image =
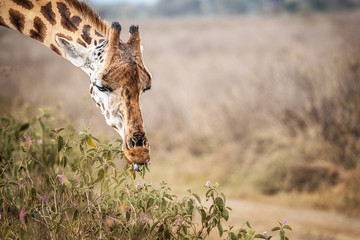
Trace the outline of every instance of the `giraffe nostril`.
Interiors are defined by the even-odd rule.
[[[135,138],[130,138],[129,144],[131,148],[134,148],[136,144],[135,140],[133,139]]]
[[[141,147],[146,146],[146,138],[142,137],[140,138],[132,137],[131,139],[130,137],[129,144],[130,148]]]

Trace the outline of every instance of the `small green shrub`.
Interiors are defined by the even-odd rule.
[[[179,197],[171,193],[170,187],[163,183],[157,188],[145,183],[141,184],[135,178],[144,177],[149,170],[150,162],[142,166],[141,172],[137,173],[130,166],[120,171],[115,164],[114,159],[122,158],[121,142],[120,138],[109,144],[103,144],[88,132],[77,133],[70,129],[53,129],[49,115],[44,114],[28,122],[23,122],[11,117],[1,117],[0,124],[0,232],[4,239],[206,239],[213,230],[217,229],[221,238],[230,239],[252,239],[256,238],[271,239],[267,234],[256,234],[247,221],[247,227],[235,231],[232,226],[224,230],[223,223],[228,221],[231,208],[226,205],[226,196],[218,190],[218,184],[206,183],[207,191],[204,198],[190,191],[186,197]],[[284,229],[291,229],[286,222],[272,231],[279,231],[280,239],[287,239]]]

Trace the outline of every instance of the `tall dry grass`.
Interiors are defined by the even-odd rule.
[[[254,192],[264,194],[292,193],[307,196],[312,205],[326,208],[353,209],[359,206],[359,146],[359,73],[360,11],[328,14],[293,16],[249,16],[243,17],[137,20],[141,26],[146,64],[153,74],[153,88],[142,97],[142,109],[152,148],[153,180],[165,180],[179,191],[184,191],[196,182],[219,181],[235,196],[255,196]],[[100,135],[110,138],[116,136],[106,125],[88,94],[88,79],[81,71],[35,42],[2,28],[0,34],[0,98],[1,112],[19,111],[27,102],[29,113],[38,107],[53,107],[59,118],[69,118],[78,124],[79,128],[89,127]],[[122,22],[124,29],[131,22]],[[328,196],[326,201],[321,201],[324,194]]]

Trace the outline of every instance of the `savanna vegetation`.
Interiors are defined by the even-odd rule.
[[[231,208],[227,206],[225,193],[219,192],[219,184],[208,182],[204,185],[208,190],[203,198],[189,190],[185,198],[172,194],[171,188],[163,182],[158,188],[149,183],[141,183],[140,177],[144,178],[146,171],[149,171],[151,162],[147,162],[140,170],[139,175],[130,167],[120,171],[113,161],[122,157],[121,140],[117,139],[113,143],[101,144],[98,139],[87,132],[76,133],[73,129],[53,128],[50,115],[46,113],[29,121],[12,117],[3,116],[0,120],[0,219],[0,232],[3,239],[206,239],[213,229],[217,229],[220,238],[229,239],[270,239],[271,235],[267,233],[256,233],[248,222],[244,223],[245,228],[236,229],[232,226],[226,227],[225,223],[229,218]],[[292,230],[286,221],[271,230],[279,232],[280,239],[286,240],[285,230]]]

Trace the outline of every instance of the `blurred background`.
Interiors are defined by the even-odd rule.
[[[152,89],[141,96],[142,111],[152,150],[151,181],[157,183],[164,180],[177,192],[185,194],[189,188],[201,191],[206,181],[219,182],[234,206],[233,224],[241,225],[246,218],[264,227],[286,217],[291,225],[299,231],[294,233],[295,239],[357,239],[360,233],[360,10],[360,0],[121,0],[88,0],[106,21],[119,20],[125,30],[131,24],[140,24],[145,63],[153,75]],[[83,72],[38,43],[8,29],[0,27],[0,114],[13,114],[24,112],[30,116],[36,114],[39,108],[49,108],[62,125],[74,125],[79,131],[88,127],[93,134],[109,141],[119,136],[108,126],[88,93],[89,79]],[[122,39],[127,40],[128,34],[123,30]]]

